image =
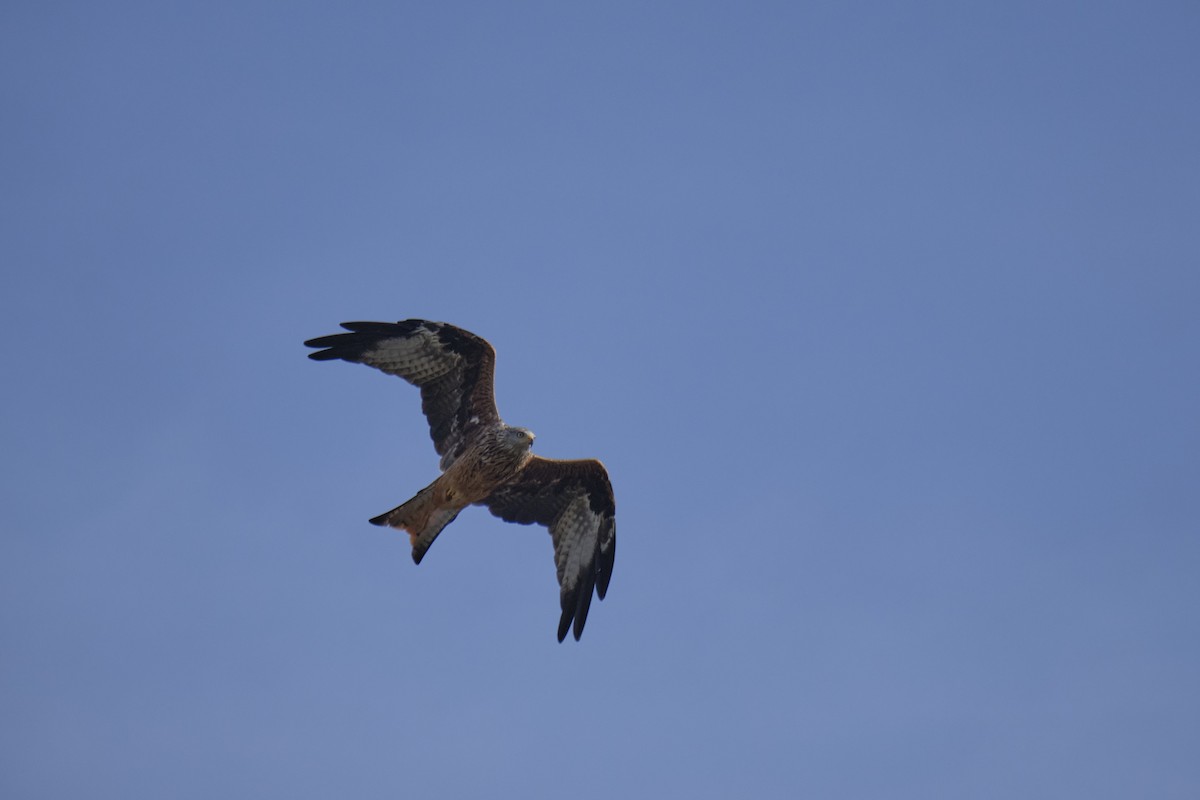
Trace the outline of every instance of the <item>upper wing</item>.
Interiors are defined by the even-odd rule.
[[[442,456],[441,467],[444,471],[462,451],[471,433],[477,426],[496,423],[499,418],[493,395],[494,349],[481,337],[445,323],[412,319],[393,323],[371,322],[348,322],[341,325],[350,332],[310,339],[304,345],[324,349],[308,354],[314,360],[338,359],[365,364],[402,378],[421,388],[422,409],[428,420],[436,452]]]
[[[574,639],[579,640],[585,623],[594,590],[603,601],[611,577],[615,555],[615,500],[606,470],[598,460],[559,461],[534,456],[513,481],[499,488],[484,501],[493,514],[507,521],[525,524],[537,523],[549,527],[554,546],[562,612],[557,639],[562,642],[574,619]]]

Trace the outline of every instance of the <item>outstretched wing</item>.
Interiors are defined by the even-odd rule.
[[[394,323],[372,322],[348,322],[341,325],[350,332],[310,339],[304,345],[321,349],[308,355],[315,360],[344,360],[368,365],[389,374],[398,376],[421,389],[422,409],[429,423],[432,439],[444,470],[462,453],[475,428],[499,422],[493,393],[495,351],[486,340],[472,333],[445,323],[411,319]]]
[[[579,640],[585,624],[594,589],[601,601],[605,596],[613,569],[615,554],[615,500],[607,472],[601,462],[594,460],[561,461],[534,456],[514,479],[492,493],[484,502],[493,514],[507,521],[523,524],[537,523],[548,527],[552,536],[559,583],[562,614],[558,630],[558,641],[563,641],[574,620],[574,639]]]

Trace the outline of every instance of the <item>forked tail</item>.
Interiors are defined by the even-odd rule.
[[[438,508],[435,499],[435,481],[405,503],[370,520],[371,524],[404,530],[409,533],[414,563],[419,564],[426,552],[443,529],[456,518],[462,507]]]

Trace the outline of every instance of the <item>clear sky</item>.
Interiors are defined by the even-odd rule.
[[[0,306],[6,329],[0,428],[0,794],[7,798],[761,797],[766,798],[1197,798],[1200,788],[1200,9],[1195,2],[997,3],[13,3],[0,8]],[[602,458],[617,492],[618,550],[608,599],[593,606],[582,641],[555,642],[558,602],[549,535],[469,508],[416,568],[403,535],[366,524],[432,480],[438,468],[415,388],[358,365],[307,361],[302,342],[349,320],[444,319],[487,337],[498,350],[497,399],[506,421],[534,429],[542,456]]]

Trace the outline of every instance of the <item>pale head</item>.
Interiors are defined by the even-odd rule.
[[[527,451],[531,447],[536,436],[531,430],[522,427],[506,426],[505,431],[506,439],[516,448]]]

